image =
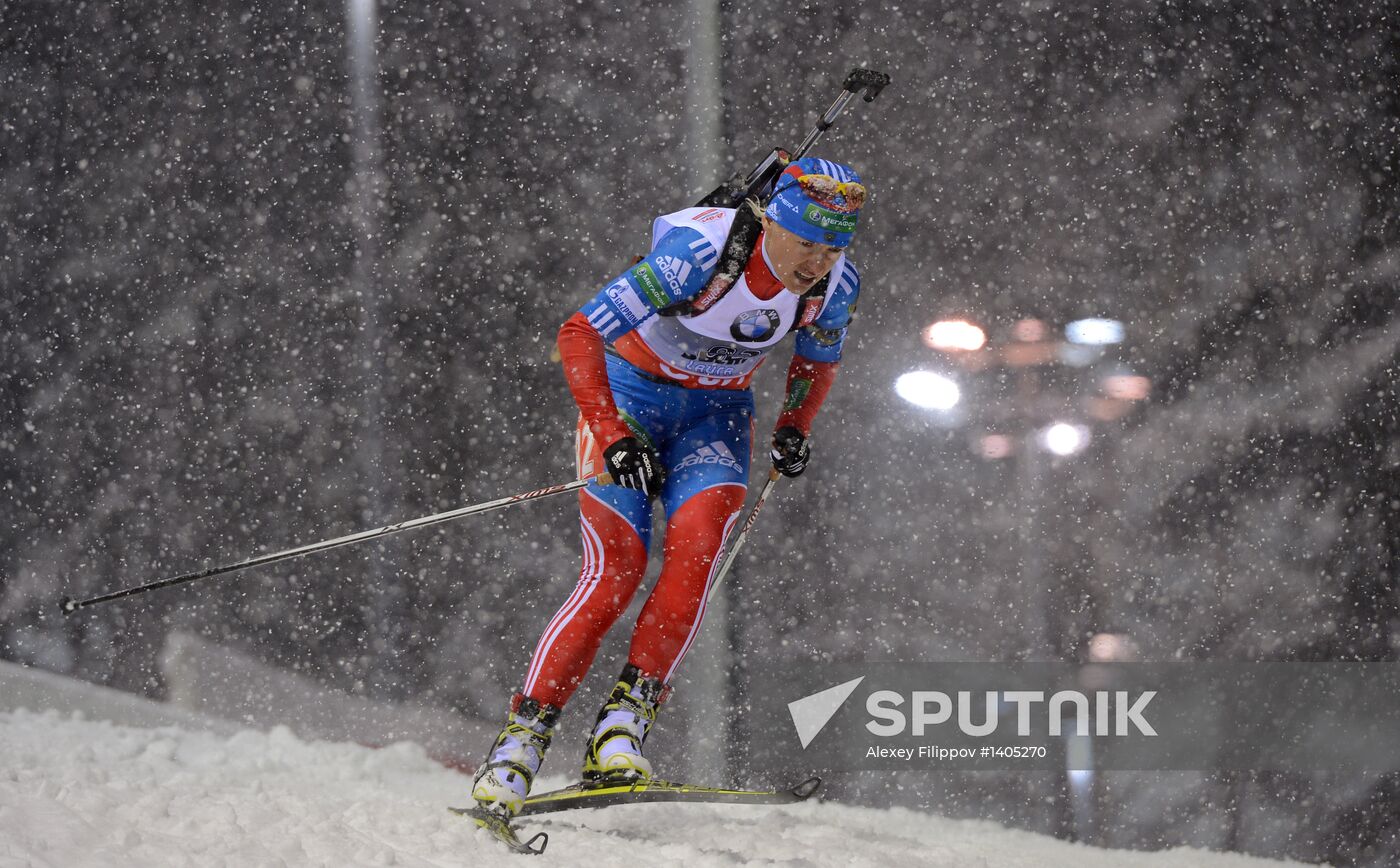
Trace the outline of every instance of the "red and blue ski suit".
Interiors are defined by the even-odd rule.
[[[806,436],[834,378],[861,281],[855,267],[842,256],[832,269],[823,301],[805,305],[773,277],[761,237],[742,274],[702,314],[661,316],[662,309],[717,290],[711,282],[736,211],[722,208],[690,208],[655,220],[651,253],[605,287],[566,322],[557,336],[566,378],[580,410],[577,437],[578,473],[587,477],[602,471],[602,450],[623,437],[636,436],[655,451],[667,473],[659,498],[667,518],[661,574],[642,610],[633,633],[628,661],[646,675],[669,683],[699,630],[721,547],[745,500],[753,433],[753,396],[748,383],[768,353],[790,330],[798,332],[778,427],[793,425]],[[590,667],[603,636],[629,604],[643,578],[651,538],[652,503],[642,491],[594,483],[579,494],[584,561],[577,586],[546,627],[533,654],[521,695],[562,709]]]

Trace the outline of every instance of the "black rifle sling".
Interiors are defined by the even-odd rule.
[[[657,312],[663,316],[694,316],[709,310],[736,285],[756,247],[761,233],[761,222],[746,203],[741,203],[737,209],[715,272],[702,290],[693,297],[668,306]],[[802,296],[793,328],[809,324],[819,312],[829,283],[829,274]]]
[[[812,324],[820,313],[825,300],[825,295],[829,286],[830,275],[828,273],[801,297],[796,317],[790,331]]]
[[[746,203],[740,203],[726,239],[716,270],[703,289],[691,298],[668,306],[657,312],[663,316],[693,316],[704,312],[712,307],[738,282],[757,243],[761,230],[761,222]]]

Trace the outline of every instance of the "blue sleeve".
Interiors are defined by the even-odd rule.
[[[825,362],[836,362],[840,360],[848,326],[853,317],[860,288],[859,271],[847,260],[842,266],[839,274],[833,273],[829,285],[829,299],[824,309],[813,324],[798,331],[795,344],[795,353],[812,361]]]
[[[714,245],[699,232],[691,228],[676,228],[666,234],[647,256],[600,291],[580,309],[589,322],[609,343],[629,332],[663,308],[694,297],[704,288],[717,264],[719,255]]]

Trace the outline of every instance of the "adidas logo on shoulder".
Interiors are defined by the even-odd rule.
[[[671,289],[678,294],[682,291],[685,283],[693,267],[690,263],[678,257],[663,255],[657,259],[657,265]]]

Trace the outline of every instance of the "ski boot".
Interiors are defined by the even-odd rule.
[[[628,663],[609,697],[600,711],[585,754],[582,777],[585,783],[611,783],[651,779],[653,768],[642,752],[643,743],[656,717],[658,708],[669,693],[669,689],[659,679],[644,677],[636,666]]]
[[[512,710],[486,761],[479,769],[473,784],[472,797],[482,809],[509,819],[520,811],[533,783],[553,734],[553,728],[560,714],[560,709],[517,694],[512,701]]]

